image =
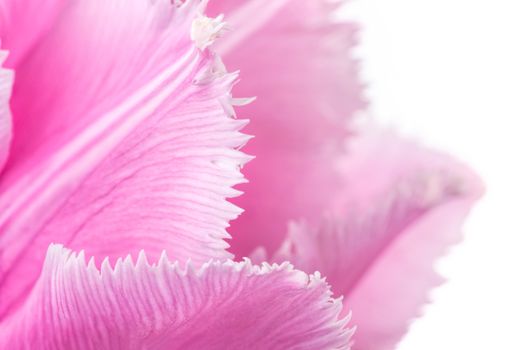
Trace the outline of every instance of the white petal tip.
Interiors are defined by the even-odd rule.
[[[225,30],[227,30],[227,24],[223,20],[223,15],[220,15],[215,18],[210,18],[203,15],[199,15],[198,17],[193,20],[191,28],[190,35],[191,39],[200,50],[203,50],[213,43],[217,38],[221,37]]]

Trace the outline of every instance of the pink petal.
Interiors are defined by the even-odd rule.
[[[309,349],[314,350],[349,349],[349,341],[352,331],[345,328],[348,320],[337,318],[342,306],[341,300],[332,300],[328,285],[317,275],[309,276],[292,268],[289,264],[253,266],[249,261],[235,263],[231,261],[207,263],[196,271],[190,263],[183,270],[177,263],[172,264],[164,254],[156,265],[149,265],[144,254],[140,255],[135,265],[130,257],[118,261],[113,269],[106,260],[99,271],[92,260],[86,265],[83,252],[77,255],[55,244],[49,249],[42,275],[23,309],[0,326],[0,347],[14,349],[212,349]]]
[[[309,272],[320,271],[326,275],[337,295],[346,295],[345,305],[353,311],[354,321],[357,327],[355,349],[392,349],[405,331],[409,320],[418,315],[421,306],[426,303],[428,291],[440,283],[441,279],[433,270],[433,262],[445,252],[448,246],[460,240],[460,227],[467,213],[482,192],[482,186],[474,175],[463,166],[445,156],[430,151],[411,142],[403,140],[391,132],[376,132],[353,139],[349,155],[341,166],[347,185],[336,194],[335,205],[329,216],[320,225],[311,225],[305,221],[293,224],[290,228],[287,239],[270,261],[291,261],[299,268]]]
[[[445,254],[451,245],[457,243],[461,238],[461,227],[473,204],[474,199],[465,197],[456,199],[434,209],[409,227],[384,250],[348,296],[345,303],[346,307],[351,309],[359,331],[356,339],[355,350],[379,349],[390,350],[395,349],[398,342],[406,332],[412,320],[421,315],[423,305],[429,302],[429,291],[444,282],[443,278],[434,271],[434,261]]]
[[[2,65],[7,55],[7,51],[0,50],[0,174],[8,156],[11,138],[11,115],[9,105],[13,80],[13,71],[3,68]]]
[[[216,16],[222,14],[227,14],[228,20],[229,22],[229,18],[232,13],[239,8],[249,3],[258,2],[258,0],[211,0],[206,9],[206,14],[210,16]],[[275,0],[265,0],[266,4]]]
[[[246,1],[227,17],[234,31],[216,44],[228,68],[241,70],[242,80],[234,90],[237,96],[257,96],[257,101],[246,107],[245,113],[252,119],[246,131],[256,136],[244,150],[258,158],[245,167],[244,172],[250,183],[243,187],[246,194],[234,202],[247,211],[232,224],[232,252],[241,256],[248,255],[257,245],[265,245],[272,253],[283,240],[289,220],[319,216],[334,191],[333,158],[342,148],[342,142],[349,133],[345,126],[356,110],[364,106],[360,82],[357,78],[357,64],[350,56],[350,49],[355,43],[355,25],[346,23],[334,23],[329,18],[336,6],[325,1],[312,0],[264,1]],[[227,1],[225,11],[233,7],[231,1]]]
[[[3,47],[8,49],[11,53],[6,63],[8,67],[16,67],[42,36],[44,36],[54,23],[59,15],[64,9],[68,2],[67,0],[47,0],[43,1],[23,0],[0,0],[0,38],[2,39]]]
[[[240,193],[231,187],[244,179],[238,168],[250,158],[237,150],[249,139],[238,131],[247,122],[230,118],[230,89],[236,77],[221,70],[220,60],[208,52],[197,49],[190,37],[192,22],[199,14],[200,1],[187,1],[179,8],[167,1],[97,1],[73,2],[45,37],[17,69],[12,103],[14,119],[14,136],[11,154],[0,182],[0,233],[2,241],[0,288],[0,319],[20,304],[37,278],[48,245],[52,242],[63,243],[97,257],[108,256],[113,260],[128,253],[135,255],[143,248],[155,259],[164,248],[173,258],[185,261],[190,258],[198,265],[212,258],[223,259],[231,256],[225,251],[228,222],[240,213],[240,209],[225,200]]]

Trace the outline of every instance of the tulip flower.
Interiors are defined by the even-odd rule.
[[[442,281],[431,265],[460,235],[460,223],[482,191],[481,183],[468,168],[448,157],[373,124],[361,129],[355,128],[355,115],[366,108],[356,62],[349,53],[355,42],[355,25],[330,18],[339,5],[325,0],[223,0],[207,1],[135,0],[0,0],[0,349],[316,349],[392,349],[427,299],[427,292]]]

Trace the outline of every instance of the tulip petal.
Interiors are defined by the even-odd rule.
[[[52,242],[62,243],[95,256],[109,256],[112,262],[118,257],[144,249],[155,259],[164,248],[175,259],[185,261],[190,258],[198,265],[213,258],[225,259],[231,256],[223,239],[229,237],[225,229],[241,210],[225,199],[240,194],[231,187],[245,180],[238,168],[250,158],[238,150],[249,139],[240,130],[247,122],[231,118],[230,89],[237,76],[225,73],[218,57],[197,47],[190,37],[200,28],[193,26],[193,20],[202,18],[200,0],[188,1],[178,7],[168,1],[126,0],[73,2],[62,15],[59,20],[18,69],[12,101],[14,126],[14,136],[10,157],[0,182],[0,237],[2,241],[0,281],[0,319],[20,304],[37,278],[48,245]]]
[[[427,292],[442,281],[433,268],[434,261],[443,254],[450,245],[460,240],[460,227],[469,210],[482,193],[482,186],[477,179],[468,169],[449,158],[402,139],[387,130],[363,135],[353,139],[349,155],[341,168],[348,186],[339,190],[330,216],[318,225],[310,225],[305,221],[292,224],[288,233],[288,237],[280,249],[270,260],[276,262],[289,260],[306,272],[321,271],[328,278],[336,295],[346,295],[345,305],[352,310],[358,331],[355,337],[355,349],[392,349],[406,330],[409,321],[418,314],[422,305],[427,302]]]
[[[68,3],[68,0],[49,0],[43,1],[21,0],[0,0],[0,37],[4,48],[8,49],[10,53],[6,63],[8,67],[13,68],[17,66],[37,42],[53,25]]]
[[[216,16],[222,14],[228,14],[228,19],[232,12],[236,10],[244,5],[248,3],[256,2],[258,0],[252,1],[254,0],[213,0],[207,5],[206,13],[211,16]],[[266,2],[270,2],[274,0],[266,0]]]
[[[0,50],[0,174],[4,164],[8,157],[11,138],[11,115],[9,105],[13,80],[13,71],[3,68],[2,65],[7,55],[7,51]]]
[[[379,349],[393,350],[407,331],[411,322],[422,313],[424,305],[430,302],[429,291],[446,281],[434,270],[434,262],[448,251],[450,246],[460,241],[464,219],[471,209],[474,201],[470,198],[462,198],[450,202],[434,209],[423,218],[414,223],[384,250],[380,257],[373,264],[348,296],[345,305],[352,310],[352,314],[356,315],[354,322],[359,325],[359,333],[355,343],[355,350]]]
[[[288,220],[309,217],[321,212],[336,187],[332,170],[334,156],[343,149],[343,141],[349,134],[346,125],[356,111],[365,106],[361,84],[357,77],[358,65],[349,52],[355,43],[356,26],[348,23],[336,23],[330,18],[337,6],[331,2],[321,0],[253,1],[237,1],[237,6],[231,6],[235,1],[216,2],[215,13],[225,12],[233,31],[216,45],[228,68],[242,71],[242,81],[234,88],[237,96],[257,96],[257,100],[245,108],[244,112],[251,120],[245,131],[256,136],[245,148],[246,152],[256,155],[256,159],[245,167],[244,172],[250,183],[241,187],[246,193],[234,201],[246,212],[232,224],[231,232],[234,238],[231,251],[239,256],[247,256],[257,245],[264,245],[271,252],[275,251],[284,238]]]
[[[99,271],[92,260],[86,265],[83,252],[76,255],[56,244],[49,249],[42,274],[24,308],[0,327],[0,347],[14,349],[178,349],[309,349],[313,350],[349,349],[349,341],[352,331],[346,328],[347,318],[338,319],[342,306],[341,301],[332,299],[328,285],[317,275],[309,276],[292,268],[289,264],[253,266],[250,262],[209,262],[196,271],[190,263],[183,269],[176,263],[170,262],[164,254],[157,264],[149,265],[144,254],[140,254],[135,265],[130,257],[118,261],[113,269],[106,260]]]

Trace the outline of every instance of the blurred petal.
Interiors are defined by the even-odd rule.
[[[249,3],[258,2],[258,0],[211,0],[206,9],[206,14],[210,16],[216,16],[222,14],[227,14],[228,19],[232,13],[239,8]],[[274,1],[272,0],[265,0],[266,3]]]
[[[254,266],[248,261],[236,263],[230,261],[209,263],[196,270],[190,264],[183,269],[172,263],[163,255],[157,264],[150,265],[142,253],[135,265],[130,257],[117,262],[113,270],[106,260],[99,271],[93,262],[85,263],[83,252],[76,255],[56,244],[50,247],[41,276],[24,308],[0,327],[0,347],[12,349],[214,349],[307,349],[316,350],[347,349],[352,331],[345,328],[348,319],[338,319],[342,305],[340,300],[333,300],[325,282],[316,275],[309,276],[292,268],[289,264]]]
[[[223,259],[231,256],[225,251],[228,222],[239,214],[240,209],[225,200],[239,193],[231,187],[244,180],[238,168],[249,158],[238,150],[249,138],[238,131],[246,122],[230,118],[230,88],[237,76],[224,73],[217,57],[196,48],[190,37],[193,18],[199,18],[199,1],[187,1],[179,8],[167,1],[121,0],[109,1],[76,1],[63,13],[59,22],[38,45],[18,69],[12,101],[15,131],[12,151],[0,184],[1,293],[0,318],[22,301],[37,277],[48,245],[52,242],[63,243],[97,257],[109,256],[112,262],[118,257],[144,249],[154,258],[164,249],[175,259],[185,261],[190,258],[198,265],[212,258]]]
[[[245,167],[244,172],[250,183],[242,188],[246,194],[234,202],[247,211],[232,226],[232,252],[241,256],[248,255],[257,245],[265,245],[271,253],[279,246],[285,235],[288,220],[319,216],[332,194],[337,188],[333,174],[333,158],[342,148],[343,140],[348,134],[346,124],[356,111],[364,106],[360,82],[357,78],[357,64],[351,57],[350,49],[355,43],[355,25],[346,23],[335,23],[330,17],[337,6],[331,2],[320,0],[252,1],[236,1],[244,5],[233,7],[231,1],[226,1],[224,10],[236,9],[227,17],[233,32],[218,43],[217,50],[221,53],[228,68],[242,71],[242,80],[234,90],[237,96],[257,96],[257,100],[243,110],[251,120],[245,131],[256,136],[245,149],[247,153],[256,155],[257,159]],[[214,8],[215,13],[222,12],[220,8]]]
[[[4,48],[8,49],[11,53],[7,61],[7,67],[15,67],[31,49],[37,42],[38,39],[45,35],[55,22],[59,15],[68,4],[68,0],[47,0],[43,1],[23,0],[0,0],[0,37]]]
[[[270,261],[291,261],[299,268],[307,272],[320,271],[327,276],[336,294],[346,295],[345,305],[352,310],[358,330],[354,349],[392,349],[406,329],[408,322],[417,315],[422,305],[427,302],[427,292],[440,283],[441,279],[433,270],[433,262],[445,252],[447,247],[461,238],[460,227],[466,215],[482,192],[482,187],[477,179],[468,169],[445,156],[427,150],[411,142],[403,140],[391,132],[384,131],[364,135],[353,139],[350,153],[340,166],[348,185],[336,194],[337,199],[329,216],[320,225],[311,225],[304,221],[291,225],[287,239]]]
[[[9,153],[9,149],[11,138],[11,115],[9,105],[13,80],[13,71],[3,68],[2,66],[7,55],[7,51],[0,50],[0,174]]]
[[[434,271],[434,261],[448,251],[450,245],[457,243],[461,238],[460,234],[464,220],[473,205],[473,198],[456,199],[434,209],[405,229],[403,233],[385,249],[354,288],[345,303],[355,317],[354,323],[358,325],[359,333],[356,339],[355,350],[379,349],[390,350],[395,349],[398,342],[406,332],[411,321],[420,316],[424,305],[429,302],[429,291],[444,282],[443,278]]]

